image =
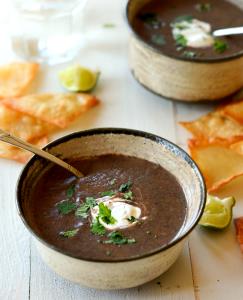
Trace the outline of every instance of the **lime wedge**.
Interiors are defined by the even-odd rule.
[[[61,84],[68,90],[74,92],[87,92],[91,90],[96,86],[99,75],[99,72],[94,72],[86,68],[85,68],[78,65],[74,66],[68,67],[66,69],[62,70],[59,74],[59,79]]]
[[[235,200],[234,197],[229,197],[222,199],[219,198],[215,196],[209,195],[207,197],[206,206],[204,210],[204,212],[199,222],[199,224],[205,227],[207,227],[215,229],[223,229],[227,227],[230,223],[232,218],[232,209],[235,204]]]

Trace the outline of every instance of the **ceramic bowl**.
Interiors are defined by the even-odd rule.
[[[110,262],[98,260],[84,260],[68,255],[62,250],[48,243],[32,229],[25,215],[25,207],[28,207],[29,196],[32,188],[41,172],[50,164],[44,159],[34,156],[25,167],[20,176],[17,187],[17,205],[19,214],[28,229],[34,238],[38,249],[43,259],[49,267],[62,276],[74,282],[90,287],[101,289],[119,289],[128,288],[140,285],[157,277],[167,270],[175,261],[181,252],[187,236],[197,224],[203,211],[205,203],[205,187],[203,179],[196,165],[188,155],[184,151],[174,144],[158,136],[151,134],[134,130],[124,129],[106,128],[77,132],[59,139],[49,144],[45,149],[51,153],[63,159],[73,158],[106,154],[120,154],[142,158],[161,165],[174,175],[181,185],[186,195],[187,207],[187,211],[185,221],[178,233],[169,243],[142,256],[138,253],[137,256],[115,262]],[[41,201],[41,199],[36,199],[36,201]]]
[[[163,97],[175,100],[191,102],[204,101],[211,101],[224,98],[240,90],[243,86],[243,51],[227,57],[216,59],[195,60],[183,57],[176,57],[165,55],[163,52],[156,49],[150,44],[145,42],[141,38],[133,29],[131,25],[133,19],[137,12],[147,3],[152,0],[129,0],[126,11],[128,23],[132,33],[130,38],[129,49],[129,55],[130,67],[134,76],[139,83],[151,91]],[[240,1],[233,0],[233,3],[240,6]],[[241,1],[241,7],[243,6]]]

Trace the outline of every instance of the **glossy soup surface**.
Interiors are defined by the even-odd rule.
[[[23,207],[24,215],[35,232],[48,242],[67,254],[83,259],[118,260],[143,255],[160,247],[170,242],[178,232],[184,221],[186,213],[186,202],[184,193],[180,185],[172,174],[160,166],[145,160],[121,155],[108,154],[101,156],[69,161],[85,174],[85,178],[76,179],[63,169],[57,166],[49,168],[39,176],[33,188],[29,199]],[[102,192],[112,191],[121,198],[125,195],[118,191],[121,185],[130,182],[129,192],[132,197],[128,202],[140,208],[142,212],[141,216],[133,226],[118,231],[134,243],[119,244],[105,243],[108,239],[109,230],[103,235],[93,234],[90,227],[92,222],[90,212],[86,218],[75,216],[75,209],[64,215],[58,209],[58,203],[69,201],[78,207],[85,202],[86,197],[100,198]],[[70,237],[65,236],[61,233],[77,229],[76,234]]]

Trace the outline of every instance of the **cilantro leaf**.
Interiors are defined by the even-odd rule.
[[[130,187],[131,189],[132,184],[129,180],[127,183],[121,184],[121,186],[119,188],[119,192],[123,192],[124,193],[128,191],[129,191]]]
[[[110,196],[111,197],[115,195],[117,193],[115,191],[111,190],[109,191],[105,191],[100,193],[101,197]]]
[[[196,53],[192,51],[184,51],[182,55],[185,57],[190,58],[192,58],[196,57]]]
[[[86,197],[85,200],[85,202],[80,205],[77,209],[75,213],[76,216],[79,217],[86,218],[88,217],[88,213],[90,209],[97,205],[97,203],[95,199],[96,198],[90,197]]]
[[[135,222],[137,219],[133,216],[130,217],[126,219],[131,223]]]
[[[131,191],[129,191],[125,193],[124,192],[123,197],[124,199],[131,200],[133,199],[133,192]]]
[[[73,185],[69,187],[66,192],[66,196],[69,198],[71,198],[73,195],[75,191],[75,185]]]
[[[215,39],[214,44],[214,50],[219,53],[223,53],[228,47],[227,43],[219,39]]]
[[[64,237],[69,238],[74,237],[77,233],[79,229],[71,229],[73,230],[69,230],[64,232],[63,231],[58,234]]]
[[[211,10],[211,4],[209,3],[199,3],[195,5],[195,9],[200,12],[207,12]]]
[[[61,214],[65,215],[71,212],[77,208],[77,204],[69,200],[64,200],[56,204],[59,214]]]
[[[187,45],[187,39],[183,36],[185,35],[179,34],[178,35],[174,35],[176,36],[174,37],[176,42],[176,45],[182,47],[186,47]]]
[[[131,244],[136,242],[136,240],[134,238],[130,239],[126,237],[125,237],[118,231],[114,231],[110,233],[106,236],[110,239],[103,241],[103,243],[108,244],[122,245],[123,244]]]
[[[111,210],[102,202],[100,203],[99,204],[99,215],[98,215],[101,219],[101,220],[107,224],[114,224],[116,221],[116,219],[112,217],[111,212]]]
[[[100,225],[99,218],[100,217],[96,217],[96,218],[91,225],[91,231],[93,234],[100,235],[104,235],[106,231],[104,226],[101,223]]]

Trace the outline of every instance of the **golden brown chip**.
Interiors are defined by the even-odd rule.
[[[27,88],[35,76],[40,66],[36,63],[12,63],[7,65],[0,67],[0,99],[2,98],[13,97],[18,97],[24,95],[24,93]]]
[[[230,145],[237,141],[233,139],[223,140],[216,139],[212,141],[202,140],[189,140],[188,146],[192,157],[198,165],[204,177],[209,193],[216,190],[223,185],[229,182],[235,178],[243,175],[243,156],[230,148]]]
[[[243,138],[242,140],[237,142],[230,145],[230,148],[240,154],[243,155]]]
[[[4,158],[17,161],[21,163],[25,163],[34,155],[29,152],[19,148],[11,145],[4,142],[0,141],[0,157],[3,158]],[[30,143],[40,148],[42,148],[46,145],[48,141],[47,137],[43,137],[43,138],[36,140],[34,140]]]
[[[51,132],[58,128],[57,127],[48,123],[42,121],[25,114],[16,111],[8,108],[0,104],[0,128],[24,140],[29,141],[46,135]]]
[[[61,128],[65,128],[81,114],[99,103],[98,99],[91,95],[85,94],[37,94],[33,95],[30,95],[19,98],[10,99],[6,99],[2,101],[4,105],[17,111],[22,112],[39,119],[53,124]]]
[[[202,139],[209,139],[220,138],[225,139],[230,138],[236,136],[243,136],[243,126],[239,123],[231,118],[224,115],[219,112],[221,111],[215,111],[217,112],[210,113],[199,118],[194,121],[190,122],[180,122],[180,124],[193,134],[195,138]]]
[[[237,121],[243,124],[243,100],[241,100],[229,104],[220,108],[220,111],[226,115],[227,115],[233,118]]]

